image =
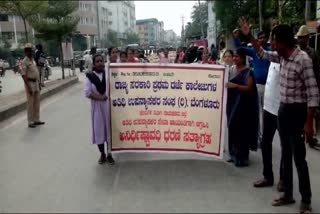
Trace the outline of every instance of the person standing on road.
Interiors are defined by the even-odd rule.
[[[251,71],[246,65],[246,60],[245,51],[241,48],[236,50],[234,57],[235,66],[229,81],[226,86],[228,88],[227,105],[228,136],[230,158],[227,162],[233,162],[238,167],[244,167],[249,165],[249,155],[250,149],[255,151],[257,147],[258,127],[258,109],[257,90],[254,77]]]
[[[40,76],[40,83],[41,87],[43,87],[45,86],[44,82],[45,76],[44,67],[46,63],[46,59],[45,55],[43,51],[43,48],[41,44],[40,44],[36,45],[35,59],[38,69]]]
[[[4,62],[1,58],[0,61],[0,76],[3,77],[4,77],[5,73]]]
[[[226,45],[225,41],[220,41],[219,46],[219,60],[220,64],[224,64],[223,57],[224,53],[226,50]]]
[[[138,58],[135,57],[135,50],[132,48],[127,48],[127,62],[130,63],[138,63],[140,62]]]
[[[93,67],[93,62],[92,57],[96,54],[97,50],[95,46],[93,46],[90,51],[89,53],[84,56],[85,66],[86,69],[87,67],[87,72],[91,72]]]
[[[39,76],[39,72],[35,62],[33,58],[33,47],[31,43],[27,43],[25,46],[25,55],[26,55],[21,64],[21,74],[24,81],[26,94],[27,96],[27,108],[28,124],[29,128],[34,128],[38,125],[42,125],[46,123],[40,121],[40,92],[39,81],[40,77]]]
[[[313,137],[313,121],[315,110],[319,105],[319,91],[313,68],[312,60],[305,52],[295,46],[294,34],[290,26],[282,24],[275,27],[272,31],[272,42],[276,52],[265,51],[254,38],[251,33],[250,24],[243,16],[239,21],[242,33],[249,38],[259,57],[273,62],[280,63],[280,105],[278,113],[278,125],[280,138],[282,149],[283,171],[284,194],[273,201],[272,206],[281,206],[295,203],[293,196],[293,172],[292,159],[294,159],[296,165],[299,182],[299,190],[302,197],[300,208],[300,213],[311,213],[311,189],[308,165],[306,159],[305,137],[309,138]]]
[[[118,52],[119,52],[117,48],[115,47],[110,47],[109,49],[108,47],[109,62],[111,63],[115,63],[119,62],[118,56]]]
[[[127,52],[123,51],[121,51],[120,54],[120,63],[127,63]]]
[[[201,59],[203,60],[199,61],[200,64],[216,64],[216,61],[212,61],[210,58],[209,51],[207,48],[203,48],[205,49],[203,50]]]
[[[280,64],[271,62],[269,67],[268,76],[265,88],[264,101],[263,124],[263,128],[261,144],[261,148],[263,163],[263,178],[258,180],[254,183],[254,187],[259,188],[273,186],[274,182],[274,176],[272,168],[272,144],[275,133],[278,128],[278,119],[277,117],[280,104]],[[283,165],[281,159],[280,164],[280,178],[277,187],[278,192],[283,192]]]
[[[308,55],[312,60],[314,73],[317,80],[318,86],[320,85],[320,69],[319,65],[320,65],[318,56],[317,55],[314,49],[309,46],[309,37],[310,37],[308,28],[306,25],[302,25],[299,29],[299,30],[296,36],[297,36],[299,48],[307,53]],[[314,122],[314,127],[315,135],[313,138],[309,139],[307,139],[307,141],[310,147],[320,147],[320,146],[316,137],[316,130],[317,132],[316,123],[317,117],[315,117]],[[319,109],[317,109],[317,114],[319,114]]]
[[[258,94],[259,100],[259,120],[260,118],[259,127],[259,143],[261,143],[263,127],[263,106],[265,86],[268,74],[268,71],[270,64],[269,60],[261,59],[258,57],[254,48],[247,47],[243,47],[243,46],[239,37],[240,33],[239,29],[235,29],[233,33],[234,40],[236,48],[240,48],[241,47],[245,49],[246,55],[252,58],[253,70],[255,77],[257,85]],[[261,47],[266,50],[270,50],[270,48],[267,43],[268,39],[268,37],[266,33],[262,31],[258,33],[258,42]]]
[[[86,73],[85,87],[84,90],[85,96],[91,100],[91,107],[92,143],[98,146],[100,153],[100,157],[98,161],[99,164],[103,164],[107,162],[110,164],[114,164],[115,163],[112,157],[110,148],[111,142],[110,136],[111,134],[109,109],[110,111],[109,98],[108,75],[106,74],[104,61],[102,55],[96,54],[93,58],[93,68],[92,72]],[[104,146],[106,142],[107,146],[107,155],[106,155]]]

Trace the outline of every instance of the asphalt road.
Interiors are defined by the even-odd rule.
[[[253,189],[252,182],[261,176],[262,165],[260,152],[251,154],[251,165],[247,168],[237,168],[223,161],[181,160],[159,161],[133,161],[123,160],[118,158],[115,166],[97,165],[99,154],[97,148],[89,143],[90,135],[90,123],[89,102],[83,95],[82,82],[61,93],[43,101],[41,105],[41,118],[46,122],[45,126],[34,129],[27,129],[26,112],[22,112],[10,120],[0,124],[0,212],[170,212],[238,212],[272,213],[276,212],[287,213],[298,212],[299,203],[285,207],[271,207],[271,201],[277,195],[276,187],[263,189]],[[308,149],[308,160],[310,169],[313,194],[313,206],[314,212],[320,212],[320,152]],[[280,150],[278,136],[274,143],[275,174],[278,179],[279,157]],[[294,195],[297,201],[301,200],[297,186],[297,177],[295,173]]]

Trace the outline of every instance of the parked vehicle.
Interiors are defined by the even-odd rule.
[[[10,64],[7,62],[9,61],[3,60],[3,65],[4,69],[9,69],[10,68]]]

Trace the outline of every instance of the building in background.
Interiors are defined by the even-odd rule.
[[[158,47],[159,46],[161,41],[161,37],[165,38],[164,37],[164,32],[163,28],[164,26],[163,22],[159,22],[156,18],[152,18],[148,19],[138,20],[136,22],[136,27],[137,31],[140,41],[140,45],[145,48],[147,48],[150,46]]]
[[[80,19],[78,24],[77,29],[78,34],[83,35],[87,40],[87,47],[89,48],[94,45],[95,47],[97,44],[98,35],[97,18],[97,1],[92,1],[88,0],[86,1],[82,0],[80,1],[79,2],[79,7],[77,12],[76,13],[79,17]]]
[[[118,39],[120,39],[124,40],[127,38],[127,34],[130,33],[135,32],[135,24],[136,20],[135,11],[135,6],[134,1],[97,1],[100,9],[99,13],[100,25],[102,20],[107,20],[107,24],[104,28],[100,27],[100,33],[102,38],[106,38],[107,34],[109,30],[116,32],[117,34]],[[107,18],[103,17],[104,16],[100,15],[105,13],[109,14],[108,15]],[[105,10],[102,13],[101,10]]]
[[[165,22],[161,21],[159,23],[159,41],[160,43],[164,41],[165,40],[164,37],[165,36],[164,23]]]
[[[0,46],[4,46],[6,42],[13,49],[18,48],[20,42],[24,41],[25,35],[25,31],[23,21],[20,16],[14,16],[3,13],[0,12]],[[27,24],[28,33],[29,32],[33,32],[32,28]]]
[[[169,30],[165,30],[164,33],[164,44],[166,44],[166,46],[173,47],[173,48],[177,48],[180,44],[180,39],[175,32],[171,29]]]
[[[118,39],[126,39],[128,32],[135,32],[135,24],[136,20],[135,15],[135,5],[133,1],[108,1],[86,0],[80,0],[78,3],[78,9],[74,14],[80,17],[77,29],[77,37],[83,37],[87,44],[87,48],[101,45],[99,40],[106,38],[108,31],[112,30],[117,33]],[[17,48],[19,43],[24,37],[24,28],[22,19],[17,16],[11,16],[0,12],[0,35],[1,39],[0,44],[6,42],[11,44],[12,48]],[[34,34],[32,28],[28,26],[28,31]]]

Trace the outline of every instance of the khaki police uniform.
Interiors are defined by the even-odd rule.
[[[27,103],[28,117],[28,121],[29,125],[34,123],[35,122],[39,122],[40,112],[40,91],[39,82],[40,78],[38,69],[34,60],[27,57],[25,57],[22,62],[21,65],[21,74],[26,76],[32,92],[32,95],[29,95],[27,88],[25,85],[25,89],[27,96]]]

